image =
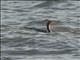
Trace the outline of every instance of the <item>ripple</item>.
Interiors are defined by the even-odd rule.
[[[68,60],[66,57],[69,57],[69,60],[76,58],[75,59],[77,60],[80,56],[79,52],[80,48],[80,37],[79,20],[80,20],[79,17],[80,2],[78,1],[46,1],[14,1],[0,1],[2,2],[1,9],[2,16],[1,25],[0,24],[1,28],[0,27],[1,31],[1,52],[4,60],[20,60],[26,59],[28,60],[28,57],[32,57],[32,60],[39,59],[38,56],[44,60],[46,59],[48,60],[48,56],[50,56],[52,60],[55,58],[55,59],[60,58],[58,59],[63,58],[61,59],[65,60],[65,57]],[[50,33],[47,32],[46,27],[47,20],[44,19],[49,19],[54,21],[54,20],[59,22],[60,23],[59,26],[62,26],[57,29],[55,30],[58,30]],[[71,30],[75,32],[71,32],[68,30]],[[54,55],[55,57],[52,56]],[[66,55],[68,56],[65,56]]]

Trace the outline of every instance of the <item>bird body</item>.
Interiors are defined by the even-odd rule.
[[[58,31],[59,32],[71,32],[80,31],[80,28],[75,29],[77,28],[75,28],[67,27],[63,25],[58,24],[61,23],[59,21],[51,20],[46,20],[48,21],[47,24],[47,31],[50,32]]]

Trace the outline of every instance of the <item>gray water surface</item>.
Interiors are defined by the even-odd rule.
[[[71,1],[67,0],[69,1],[1,1],[1,59],[4,60],[80,60],[80,31],[70,32],[62,32],[58,31],[50,33],[47,32],[46,25],[47,21],[44,19],[49,19],[59,21],[62,26],[77,29],[75,28],[80,28],[80,1]]]

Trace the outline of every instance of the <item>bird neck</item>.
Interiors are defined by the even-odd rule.
[[[50,23],[49,21],[47,24],[47,29],[49,33],[50,31],[50,27],[49,29],[50,25],[49,27]]]

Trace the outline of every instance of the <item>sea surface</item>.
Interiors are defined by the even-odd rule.
[[[46,1],[12,1],[8,0],[10,1],[1,1],[1,29],[0,27],[1,31],[1,60],[80,60],[80,30],[78,30],[76,29],[80,29],[80,1],[64,0]],[[71,28],[75,29],[78,31],[71,32],[67,31],[67,32],[60,31],[56,31],[48,33],[46,27],[47,20],[45,19],[49,19],[52,20],[59,21],[62,26]]]

